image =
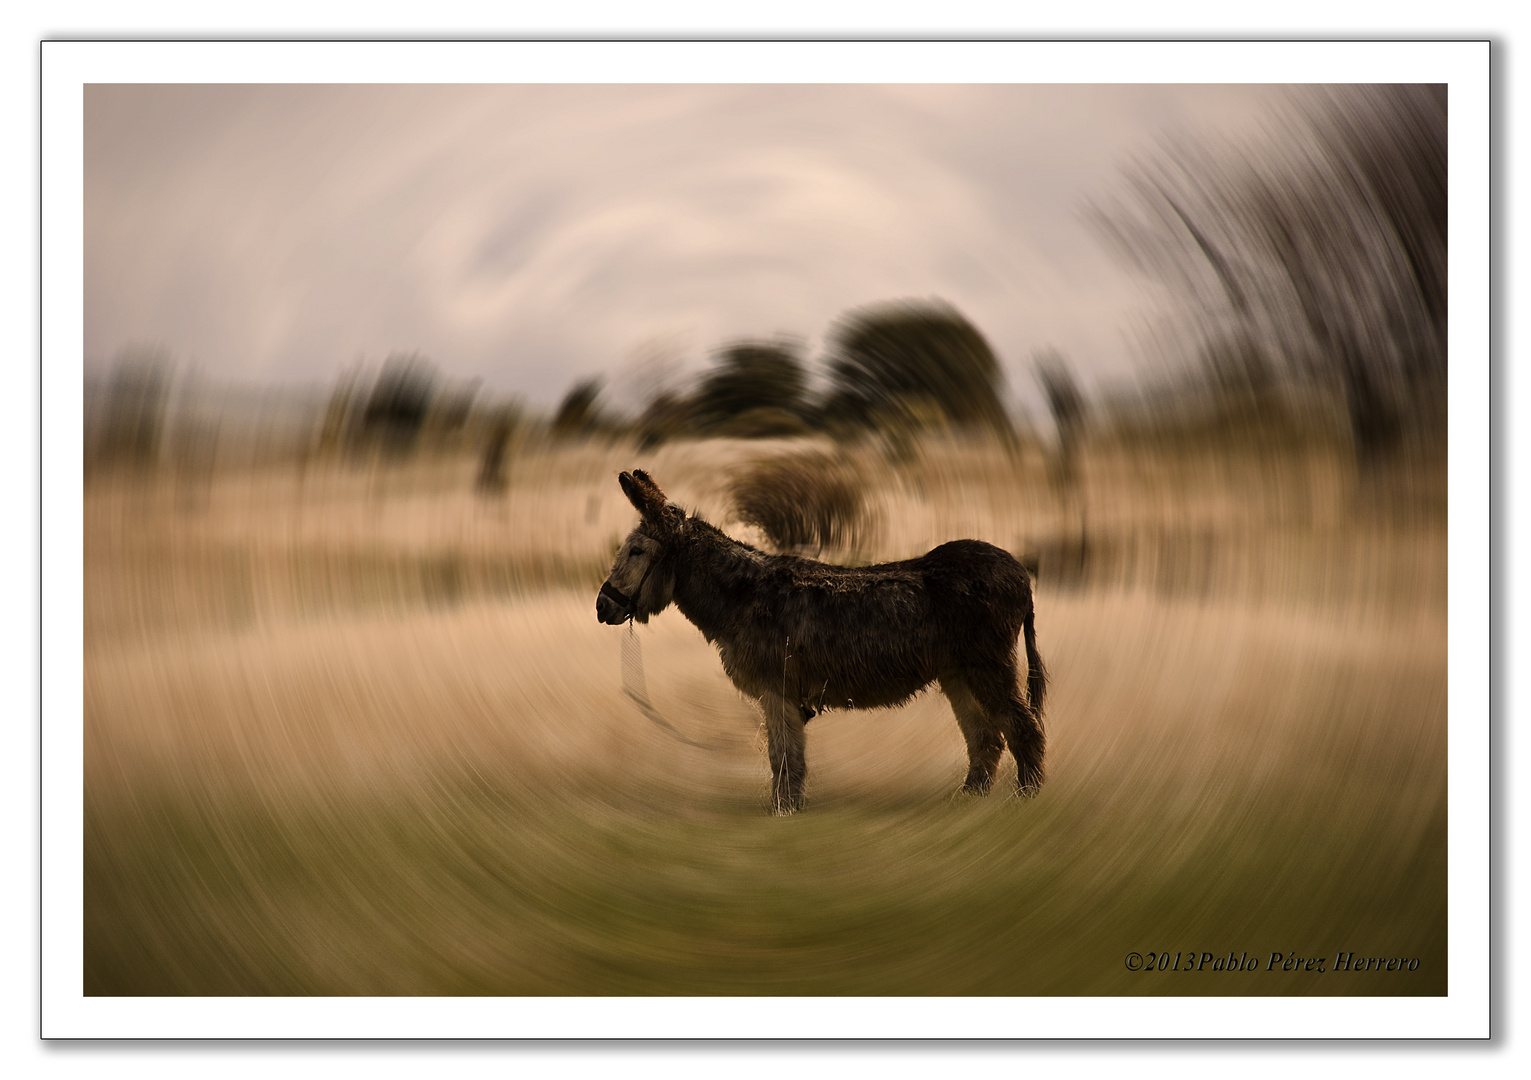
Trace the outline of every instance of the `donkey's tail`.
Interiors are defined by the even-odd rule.
[[[1034,621],[1034,609],[1029,604],[1023,622],[1023,635],[1028,667],[1027,682],[1029,704],[1039,724],[1042,716],[1048,679],[1046,670],[1036,645]]]

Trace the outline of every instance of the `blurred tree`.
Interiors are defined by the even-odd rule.
[[[728,343],[714,353],[714,367],[704,375],[693,398],[694,415],[703,426],[746,435],[794,434],[805,430],[802,421],[808,410],[806,395],[807,382],[800,343],[789,339],[744,340]]]
[[[503,496],[508,488],[509,479],[506,469],[509,444],[520,419],[521,409],[516,402],[495,406],[488,413],[486,420],[485,442],[479,470],[476,481],[476,487],[480,494],[491,497]]]
[[[1045,395],[1057,429],[1060,442],[1074,444],[1082,427],[1084,416],[1083,400],[1072,372],[1065,358],[1055,348],[1038,351],[1035,360],[1037,376]]]
[[[435,403],[432,409],[432,422],[438,436],[444,437],[458,433],[465,427],[482,384],[482,379],[473,378],[465,382],[450,385],[435,396]]]
[[[107,387],[105,409],[96,446],[96,454],[101,460],[143,466],[153,463],[158,456],[171,380],[171,361],[162,347],[132,346],[119,353]]]
[[[362,415],[361,435],[364,440],[395,453],[405,453],[413,448],[423,425],[435,390],[437,378],[434,366],[418,353],[394,353],[387,358],[375,382]]]
[[[694,402],[689,398],[673,390],[663,390],[650,400],[637,422],[637,432],[640,449],[651,449],[669,440],[682,437],[693,432],[696,420]]]
[[[1185,146],[1140,163],[1129,173],[1130,200],[1097,216],[1107,232],[1142,269],[1179,292],[1193,315],[1209,375],[1220,385],[1259,385],[1279,376],[1331,389],[1342,399],[1359,456],[1371,459],[1394,443],[1409,412],[1435,411],[1445,391],[1446,275],[1446,95],[1444,86],[1384,85],[1312,90],[1290,119],[1280,141],[1241,154],[1209,152],[1205,146]]]
[[[1247,328],[1235,327],[1227,332],[1206,337],[1198,348],[1199,364],[1220,396],[1230,402],[1240,402],[1254,406],[1266,405],[1276,383],[1270,359]]]
[[[358,391],[361,379],[361,368],[359,364],[342,373],[331,393],[321,427],[318,446],[319,454],[326,456],[333,455],[348,443],[357,411]]]
[[[563,436],[587,434],[600,424],[597,402],[605,381],[602,376],[597,375],[576,382],[566,394],[555,413],[553,424],[554,433]]]
[[[832,385],[826,411],[874,427],[911,412],[905,402],[917,401],[932,404],[954,426],[986,426],[1009,432],[1009,423],[999,399],[1003,373],[991,348],[979,331],[953,307],[939,300],[883,304],[848,312],[831,331],[829,343],[829,372]]]
[[[1072,371],[1061,353],[1053,349],[1045,349],[1037,353],[1034,361],[1037,378],[1042,388],[1055,423],[1057,438],[1056,466],[1054,473],[1056,482],[1065,487],[1072,485],[1075,479],[1076,453],[1084,422],[1084,404]]]

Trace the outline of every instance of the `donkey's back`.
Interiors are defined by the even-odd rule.
[[[957,677],[975,664],[1008,664],[1032,611],[1030,580],[1023,566],[1004,550],[977,540],[949,542],[915,559],[864,567],[840,567],[794,557],[765,557],[769,565],[747,626],[733,641],[720,641],[726,670],[740,688],[753,695],[776,689],[814,711],[827,707],[874,708],[900,704],[938,679]]]

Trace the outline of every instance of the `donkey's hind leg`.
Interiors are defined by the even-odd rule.
[[[772,810],[779,814],[787,814],[802,808],[804,798],[806,775],[805,744],[805,723],[801,708],[776,694],[767,693],[760,699],[765,717],[768,752],[772,774]]]
[[[1004,747],[1001,729],[988,715],[961,676],[947,676],[940,680],[941,690],[950,703],[967,745],[969,769],[961,791],[978,795],[987,794],[992,785]]]
[[[969,671],[965,677],[979,703],[1004,733],[1005,740],[1017,764],[1017,794],[1027,797],[1036,796],[1044,780],[1045,732],[1039,715],[1020,695],[1017,669],[1012,659],[988,671]]]

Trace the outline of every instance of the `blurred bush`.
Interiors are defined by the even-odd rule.
[[[778,458],[756,463],[736,476],[728,489],[739,521],[760,528],[779,551],[858,547],[866,541],[870,520],[866,509],[862,480],[850,467],[819,454]]]

